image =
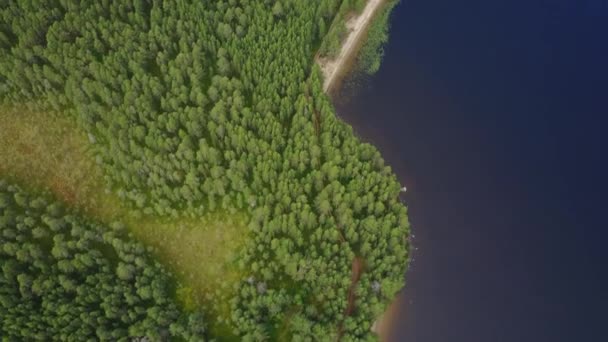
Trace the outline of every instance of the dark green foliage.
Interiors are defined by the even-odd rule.
[[[120,232],[106,228],[69,213],[61,214],[58,203],[48,202],[46,198],[31,196],[17,187],[0,180],[0,198],[3,202],[0,212],[0,335],[7,340],[55,340],[70,341],[99,340],[124,340],[129,337],[145,336],[150,340],[158,341],[176,337],[199,340],[203,338],[203,323],[199,314],[186,315],[180,312],[172,299],[170,288],[171,279],[161,266],[150,260],[144,247],[123,236]]]
[[[165,216],[195,215],[220,210],[248,212],[251,237],[238,262],[245,275],[232,304],[232,327],[245,340],[258,340],[264,337],[300,340],[371,338],[370,325],[402,285],[408,256],[406,239],[409,233],[406,208],[398,201],[399,183],[374,146],[360,142],[349,127],[337,119],[327,96],[323,93],[320,72],[313,65],[315,50],[339,11],[361,7],[360,1],[231,0],[223,1],[47,1],[11,1],[0,4],[0,100],[9,103],[23,103],[71,113],[89,134],[111,189],[143,214]],[[43,221],[48,231],[31,230],[31,235],[44,239],[66,239],[64,223],[50,216]],[[131,283],[138,278],[138,268],[131,262],[115,262],[112,282]],[[365,261],[360,279],[351,281],[352,265],[356,256]],[[12,290],[27,289],[30,279],[14,280]],[[60,243],[55,251],[59,258],[72,251]],[[355,298],[352,311],[348,311],[351,287]],[[154,294],[144,287],[140,295]],[[111,313],[120,321],[124,315]],[[0,197],[0,209],[7,201]],[[6,262],[18,262],[15,256]]]
[[[259,169],[275,172],[299,90],[310,71],[310,51],[317,28],[310,23],[325,8],[335,8],[335,1],[323,1],[318,8],[306,2],[284,1],[279,16],[266,1],[188,2],[178,5],[172,2],[98,2],[65,5],[52,1],[37,5],[25,5],[26,1],[9,2],[0,8],[4,34],[18,38],[11,46],[4,45],[0,62],[0,80],[6,80],[4,101],[38,103],[56,110],[69,109],[82,122],[96,146],[112,189],[142,210],[147,208],[159,215],[177,215],[175,209],[202,212],[207,208],[241,208],[254,197],[264,180],[252,176]],[[197,176],[198,182],[187,182],[189,174]],[[218,201],[218,196],[230,199]]]

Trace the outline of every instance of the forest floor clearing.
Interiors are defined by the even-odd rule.
[[[156,217],[135,218],[114,193],[105,191],[102,169],[95,163],[95,158],[86,134],[69,118],[21,109],[0,109],[0,176],[15,182],[21,186],[39,192],[47,189],[58,199],[73,209],[106,224],[119,221],[126,225],[135,238],[148,246],[154,247],[156,259],[173,272],[181,286],[177,291],[177,296],[186,308],[194,308],[201,303],[213,306],[218,317],[227,316],[229,312],[227,296],[231,295],[234,286],[241,278],[234,261],[236,253],[245,242],[246,219],[244,215],[211,214],[195,219],[160,219]],[[215,298],[211,304],[208,298]]]
[[[342,73],[344,68],[348,65],[350,61],[361,45],[361,41],[365,36],[366,30],[373,19],[375,14],[384,2],[383,0],[369,0],[360,15],[353,17],[347,21],[346,25],[348,32],[347,36],[342,46],[340,53],[336,58],[330,59],[318,57],[316,59],[321,68],[324,78],[323,90],[326,92],[330,91]]]

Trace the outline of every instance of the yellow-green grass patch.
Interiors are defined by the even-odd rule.
[[[96,164],[91,144],[86,135],[72,119],[58,115],[38,112],[17,108],[0,108],[0,176],[18,183],[22,186],[34,190],[47,190],[70,207],[101,222],[108,224],[117,221],[124,223],[134,237],[153,248],[158,260],[174,273],[178,282],[177,297],[187,309],[193,309],[202,305],[214,330],[227,331],[226,321],[229,316],[229,303],[236,285],[243,278],[236,265],[235,259],[246,240],[246,214],[213,213],[194,219],[164,219],[146,216],[136,218],[118,197],[106,189],[101,168]]]
[[[84,132],[78,130],[76,125],[68,118],[16,108],[0,108],[0,176],[16,181],[29,188],[48,190],[69,206],[96,218],[106,221],[119,217],[124,213],[114,196],[104,191],[102,172],[96,163],[89,143]]]
[[[246,239],[244,232],[247,223],[245,215],[218,214],[207,215],[199,219],[160,220],[153,218],[131,219],[127,220],[133,234],[137,239],[155,248],[158,256],[177,278],[180,284],[177,291],[177,297],[186,309],[193,309],[202,304],[206,309],[207,317],[211,319],[211,329],[215,336],[224,336],[230,333],[230,303],[238,284],[244,277],[237,265],[238,250],[244,246]]]

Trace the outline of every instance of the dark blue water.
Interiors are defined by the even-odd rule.
[[[354,93],[354,97],[337,106],[340,115],[355,128],[360,137],[377,145],[408,190],[403,200],[408,204],[417,249],[395,321],[393,339],[397,341],[469,341],[608,341],[608,170],[606,163],[608,139],[608,0],[580,1],[404,0],[393,13],[391,35],[381,70]]]

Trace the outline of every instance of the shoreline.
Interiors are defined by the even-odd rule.
[[[402,289],[395,297],[392,302],[388,305],[387,309],[374,321],[371,329],[373,333],[377,335],[380,341],[387,342],[391,340],[392,333],[394,329],[394,325],[401,297],[404,295]]]
[[[324,57],[315,56],[315,61],[319,66],[323,75],[323,92],[330,94],[339,87],[342,80],[349,72],[359,51],[365,42],[367,37],[368,30],[371,24],[386,3],[386,0],[369,0],[363,10],[360,14],[348,20],[346,24],[348,34],[342,45],[339,55],[335,58],[331,59]],[[384,312],[380,314],[372,324],[371,331],[378,336],[379,340],[385,342],[390,341],[400,300],[403,294],[401,289],[386,308]]]
[[[327,93],[329,93],[345,73],[346,68],[356,55],[362,44],[367,33],[367,30],[375,17],[375,15],[384,4],[386,0],[369,0],[360,15],[350,18],[346,24],[348,30],[348,34],[342,45],[341,51],[337,57],[333,59],[329,59],[324,57],[316,57],[316,62],[320,67],[324,77],[323,90]]]

